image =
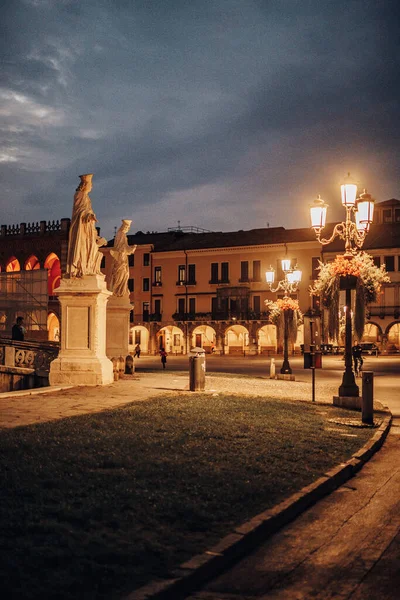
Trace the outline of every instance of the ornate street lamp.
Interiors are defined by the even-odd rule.
[[[294,294],[297,290],[301,280],[302,272],[296,267],[291,269],[291,261],[287,259],[283,259],[281,262],[282,270],[285,276],[284,279],[278,282],[275,288],[273,287],[275,278],[275,270],[271,267],[266,273],[266,281],[269,286],[271,291],[275,293],[281,289],[284,293],[284,299],[289,298],[290,294]],[[293,373],[289,363],[288,354],[289,322],[288,324],[288,311],[284,310],[284,337],[283,342],[284,358],[280,373],[290,375]]]
[[[374,201],[365,190],[357,199],[357,187],[349,172],[341,187],[342,204],[346,210],[346,220],[335,225],[332,235],[327,239],[321,237],[321,232],[325,226],[328,205],[319,196],[310,208],[311,225],[315,232],[318,241],[323,245],[330,244],[337,236],[345,241],[345,250],[344,257],[349,260],[361,249],[373,219]],[[356,288],[356,278],[351,276],[341,278],[341,289],[345,290],[345,370],[343,376],[342,384],[339,388],[339,396],[355,397],[359,396],[359,389],[355,382],[355,378],[352,368],[352,357],[351,352],[352,342],[351,319],[351,290]]]

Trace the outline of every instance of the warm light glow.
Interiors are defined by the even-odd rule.
[[[360,224],[366,225],[365,229],[368,230],[370,225],[373,221],[374,207],[374,199],[364,189],[364,193],[360,195],[360,197],[357,202],[356,209],[357,207],[356,218],[356,223],[358,218]]]
[[[311,227],[318,231],[324,228],[326,223],[327,209],[328,206],[319,195],[318,197],[314,202],[314,204],[310,206]]]
[[[289,283],[294,284],[299,283],[301,282],[302,272],[301,270],[295,269],[295,270],[291,272],[286,274],[287,279]]]
[[[273,284],[274,282],[275,272],[273,268],[271,266],[270,268],[267,272],[266,270],[266,282],[269,284]]]
[[[341,187],[341,191],[342,205],[346,207],[350,207],[355,205],[357,196],[357,186],[355,182],[350,175],[349,172]]]
[[[291,270],[291,261],[288,259],[282,259],[281,262],[281,264],[283,272],[287,272]]]
[[[360,221],[360,215],[358,211],[356,211],[355,214],[355,220],[357,231],[360,233],[365,232],[366,234],[369,230],[369,223]]]

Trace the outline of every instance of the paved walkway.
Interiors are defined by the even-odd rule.
[[[141,401],[168,392],[189,392],[189,379],[188,374],[161,371],[152,373],[139,373],[128,379],[122,379],[108,386],[55,388],[51,387],[20,392],[0,393],[0,427],[14,427],[100,411],[135,401]],[[217,393],[251,394],[276,398],[284,398],[310,401],[310,385],[303,382],[240,377],[232,375],[224,376],[217,374],[208,374],[206,380],[206,391]],[[332,403],[332,396],[337,392],[337,385],[329,383],[319,387],[317,400]]]
[[[241,561],[231,569],[215,579],[203,590],[188,596],[190,600],[294,600],[306,599],[396,600],[400,597],[400,419],[397,419],[383,447],[357,475],[274,535],[256,551]]]

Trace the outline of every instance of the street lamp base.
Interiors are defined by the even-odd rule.
[[[280,373],[276,375],[276,379],[279,380],[284,380],[295,381],[295,375],[286,373],[284,374]]]
[[[341,397],[358,397],[359,395],[359,388],[356,383],[347,382],[343,382],[341,386],[339,387],[338,392],[338,396]]]

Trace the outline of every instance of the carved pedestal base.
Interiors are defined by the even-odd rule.
[[[130,317],[130,312],[132,308],[128,295],[120,297],[111,296],[107,305],[106,349],[106,354],[110,359],[121,356],[125,359],[129,352],[129,339]]]
[[[56,291],[61,305],[61,348],[57,359],[51,362],[49,379],[50,385],[105,385],[113,382],[113,369],[111,361],[106,357],[106,304],[111,293],[107,290],[103,275],[88,275],[80,278],[63,279],[60,286]]]

